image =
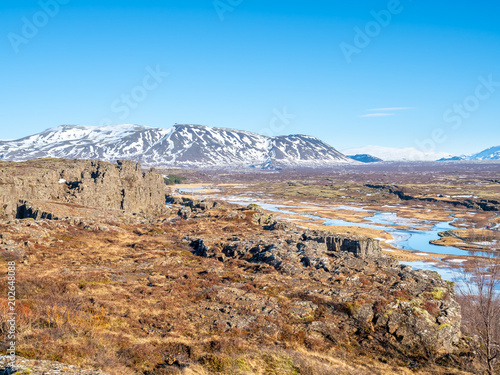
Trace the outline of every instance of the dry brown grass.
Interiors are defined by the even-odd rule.
[[[321,374],[373,374],[408,373],[404,367],[406,363],[395,360],[383,353],[375,355],[362,347],[340,329],[332,329],[330,339],[319,338],[307,332],[306,326],[313,321],[335,320],[327,301],[312,299],[319,307],[315,314],[302,319],[292,317],[281,319],[260,316],[246,328],[241,329],[214,322],[224,308],[235,301],[218,294],[218,288],[224,287],[278,301],[283,312],[295,301],[307,297],[289,292],[290,278],[279,276],[274,268],[253,268],[248,263],[235,260],[222,263],[216,260],[197,257],[191,253],[186,236],[209,235],[215,232],[229,238],[234,235],[244,236],[259,230],[246,220],[224,220],[208,217],[206,219],[172,224],[108,224],[110,231],[95,231],[65,222],[48,222],[42,225],[46,235],[21,248],[24,255],[17,258],[18,355],[31,358],[61,361],[83,367],[101,368],[111,374]],[[1,228],[13,238],[26,240],[26,227],[21,224]],[[252,305],[234,305],[231,313],[251,317],[257,316]],[[5,275],[0,280],[0,295],[6,295]],[[370,279],[366,277],[360,280],[362,288],[370,289]],[[264,327],[274,324],[279,332],[265,333]],[[6,258],[0,262],[0,272],[6,274]],[[5,311],[6,299],[0,299],[0,312]],[[5,320],[0,322],[5,333]],[[305,278],[298,284],[309,282]],[[6,351],[5,343],[0,351]]]

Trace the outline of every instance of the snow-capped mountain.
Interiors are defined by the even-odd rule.
[[[164,129],[148,128],[134,125],[105,126],[101,127],[64,125],[49,129],[37,134],[16,140],[0,141],[0,158],[5,160],[22,161],[37,158],[51,157],[62,158],[73,158],[107,160],[115,160],[120,157],[137,157],[148,150],[151,146],[161,140],[168,132]]]
[[[492,147],[480,152],[473,155],[468,158],[468,160],[500,160],[500,146],[495,146],[497,147]]]
[[[396,148],[376,146],[365,146],[365,147],[346,149],[341,152],[346,155],[367,154],[381,159],[385,161],[435,161],[442,158],[447,158],[452,156],[451,154],[444,152],[425,152],[413,147],[401,148]]]
[[[471,155],[464,155],[441,159],[440,161],[471,161],[494,160],[500,160],[500,146],[496,146],[487,149],[475,154]]]
[[[196,125],[175,125],[168,129],[147,127],[135,125],[118,125],[97,127],[85,126],[63,125],[37,134],[16,140],[0,141],[0,160],[22,161],[37,158],[53,157],[58,158],[93,159],[114,162],[118,159],[125,159],[138,161],[147,166],[200,168],[247,167],[263,168],[324,167],[355,162],[315,137],[303,135],[268,137],[245,131]]]

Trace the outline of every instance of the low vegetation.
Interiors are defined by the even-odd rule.
[[[180,184],[184,183],[187,179],[186,177],[179,176],[177,175],[171,174],[163,178],[166,185],[171,185]]]
[[[463,373],[449,362],[439,365],[431,363],[424,353],[405,353],[400,351],[397,341],[392,342],[363,323],[366,303],[373,303],[369,297],[374,275],[366,275],[358,280],[360,297],[352,302],[331,306],[331,302],[298,291],[313,287],[318,282],[308,276],[291,285],[288,277],[281,276],[273,267],[234,260],[224,261],[195,256],[187,238],[217,233],[225,237],[248,236],[260,228],[250,223],[252,215],[236,216],[226,209],[218,209],[205,218],[185,221],[174,216],[164,222],[160,218],[154,223],[136,223],[117,217],[96,225],[67,221],[43,221],[23,220],[16,224],[0,224],[4,243],[20,244],[1,252],[1,271],[5,275],[8,260],[17,263],[16,293],[18,320],[17,354],[26,358],[64,362],[82,367],[103,369],[109,374],[341,374],[411,374],[409,355],[423,373],[444,369],[451,374]],[[327,338],[315,335],[311,327],[337,321],[338,327],[333,326]],[[0,300],[1,317],[0,326],[4,336],[7,328],[6,316],[7,300],[3,296]],[[6,275],[0,279],[0,295],[6,296]],[[348,285],[350,278],[338,276],[339,285]],[[351,319],[360,322],[350,328],[344,322]],[[254,311],[261,303],[268,313]],[[6,341],[2,340],[0,354],[7,349]],[[385,304],[395,297],[387,292]],[[427,294],[430,301],[435,299],[431,289]],[[435,306],[422,304],[423,308],[432,310]]]

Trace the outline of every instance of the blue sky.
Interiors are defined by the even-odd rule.
[[[269,135],[302,133],[317,136],[339,149],[369,145],[408,147],[459,154],[476,152],[500,143],[500,3],[489,1],[363,1],[165,0],[161,1],[109,0],[5,0],[0,3],[1,139],[18,138],[62,124],[81,124],[90,125],[132,123],[156,127],[169,127],[175,123],[190,123],[243,129]]]

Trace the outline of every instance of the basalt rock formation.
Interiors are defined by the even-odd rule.
[[[276,220],[274,216],[263,213],[259,206],[255,207],[250,204],[247,209],[256,211],[253,217],[254,223],[262,225],[264,229],[271,230],[278,230],[290,232],[295,231],[303,242],[295,246],[300,249],[306,247],[305,243],[309,243],[316,249],[325,252],[348,252],[361,257],[380,257],[382,254],[382,249],[380,245],[380,241],[371,238],[360,236],[335,235],[329,232],[317,231],[297,232],[297,227],[293,222],[281,221]]]
[[[307,267],[311,266],[317,269],[322,269],[328,272],[332,269],[329,259],[343,253],[348,253],[357,257],[368,258],[381,258],[381,248],[378,240],[357,236],[335,235],[331,233],[319,231],[288,231],[286,232],[265,234],[255,238],[245,239],[235,236],[228,241],[222,240],[210,247],[206,246],[203,239],[192,240],[191,245],[196,255],[218,259],[222,261],[228,258],[242,259],[252,262],[261,262],[266,263],[283,272],[293,275],[302,272],[302,267],[297,268],[298,263]]]
[[[120,161],[116,164],[97,161],[56,160],[46,160],[42,159],[20,163],[0,162],[0,214],[8,218],[54,218],[50,212],[45,212],[33,206],[32,201],[61,202],[93,208],[123,210],[131,213],[150,214],[161,214],[165,208],[165,197],[166,189],[162,177],[152,170],[144,172],[138,163],[127,161]]]
[[[360,257],[381,257],[382,251],[379,240],[361,236],[334,235],[328,232],[314,231],[312,232],[307,232],[302,235],[302,239],[305,241],[312,241],[316,242],[318,247],[323,247],[326,251],[333,252],[348,252]]]

